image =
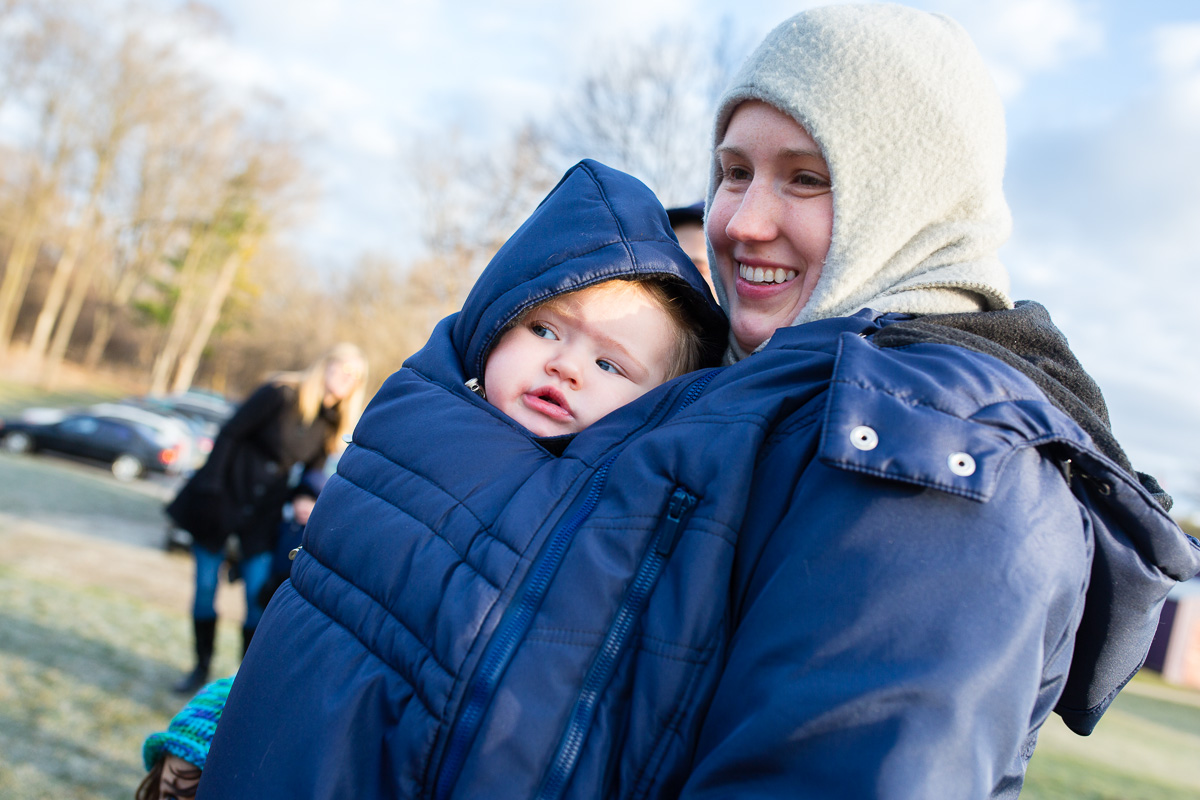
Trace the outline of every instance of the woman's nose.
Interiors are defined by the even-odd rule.
[[[780,207],[769,187],[760,181],[754,181],[747,189],[726,226],[726,235],[732,240],[741,242],[760,241],[770,241],[776,237],[778,231],[777,216]]]

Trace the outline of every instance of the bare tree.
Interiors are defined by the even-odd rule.
[[[220,263],[216,267],[195,324],[191,329],[179,357],[171,387],[172,392],[184,392],[191,386],[204,348],[207,344],[220,317],[222,308],[239,272],[251,262],[268,227],[267,221],[259,215],[253,194],[243,185],[250,180],[250,176],[238,176],[233,185],[229,203],[218,216],[219,236],[223,244]]]
[[[9,348],[18,313],[24,300],[39,246],[51,215],[57,214],[64,197],[64,183],[79,146],[79,122],[77,100],[80,90],[81,43],[86,37],[72,19],[44,9],[37,3],[14,4],[33,19],[26,21],[39,31],[21,38],[15,52],[5,51],[20,80],[10,80],[9,88],[19,90],[37,122],[27,153],[22,207],[11,230],[12,239],[0,288],[0,354]]]
[[[0,109],[15,94],[20,93],[24,89],[45,53],[47,39],[52,37],[57,15],[53,9],[35,0],[0,0]]]
[[[668,205],[690,204],[704,195],[708,174],[711,125],[717,98],[731,76],[738,54],[745,48],[731,26],[727,24],[706,38],[687,28],[660,31],[647,42],[597,47],[596,67],[567,92],[548,125],[549,137],[570,162],[588,156],[641,178]]]
[[[235,139],[236,160],[229,162],[240,170],[225,180],[220,203],[207,222],[196,227],[176,285],[178,290],[165,343],[157,355],[151,378],[151,391],[182,391],[191,385],[204,350],[220,318],[224,304],[242,270],[252,265],[263,241],[287,219],[304,195],[295,189],[304,183],[304,175],[289,143],[284,138],[262,139],[266,132],[260,128],[244,132],[255,135],[253,139],[240,136]]]
[[[23,195],[5,267],[4,277],[0,285],[0,355],[10,346],[19,310],[26,294],[32,270],[47,218],[59,199],[59,190],[68,150],[61,146],[54,155],[50,164],[44,165],[35,159],[29,165],[27,187]]]
[[[97,275],[97,311],[84,363],[93,368],[100,362],[119,317],[127,313],[132,297],[171,254],[169,250],[216,201],[211,199],[219,190],[211,175],[223,172],[215,162],[229,158],[226,147],[235,118],[220,111],[208,84],[191,76],[164,71],[156,82],[129,153],[127,167],[119,177],[118,190],[126,196],[122,205],[130,210],[112,231],[114,256]]]
[[[168,68],[172,55],[170,47],[149,46],[135,33],[126,33],[111,54],[101,47],[92,51],[95,56],[84,62],[92,74],[83,115],[86,132],[86,154],[91,164],[91,181],[77,224],[72,231],[57,265],[30,343],[30,354],[34,359],[44,358],[44,373],[47,380],[52,382],[64,356],[85,298],[89,291],[98,259],[81,257],[83,249],[93,237],[100,236],[105,222],[103,204],[121,156],[133,135],[151,116],[158,101],[166,94],[171,82]]]
[[[468,147],[456,131],[438,141],[425,141],[414,144],[426,165],[415,187],[420,233],[425,253],[411,269],[409,284],[413,294],[412,315],[422,319],[417,328],[427,333],[436,321],[459,306],[480,271],[512,233],[527,218],[558,177],[559,169],[547,160],[548,142],[535,125],[526,125],[490,151],[477,152]]]

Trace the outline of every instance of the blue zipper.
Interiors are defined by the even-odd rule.
[[[490,642],[470,686],[461,712],[452,729],[446,753],[437,779],[435,797],[442,800],[448,796],[456,782],[468,752],[476,736],[485,711],[490,704],[499,681],[517,647],[523,639],[576,530],[596,506],[610,466],[618,454],[612,454],[597,470],[591,479],[583,501],[572,516],[553,534],[522,588],[521,593],[506,612]]]
[[[446,800],[454,786],[500,680],[515,651],[523,639],[575,532],[597,505],[610,466],[619,453],[614,453],[600,465],[590,481],[584,500],[567,522],[554,533],[521,590],[521,594],[504,615],[469,686],[463,707],[451,730],[450,737],[435,787],[435,800]],[[713,368],[689,386],[673,414],[693,403],[722,369]],[[666,557],[659,552],[666,529],[660,529],[653,551],[659,561],[642,592],[647,592],[653,585]],[[618,615],[618,622],[647,567],[644,563]],[[577,751],[566,766],[566,777],[574,767]],[[678,536],[678,524],[671,531],[670,547]],[[606,644],[614,637],[615,623],[606,640]],[[589,680],[596,671],[597,659],[589,673]],[[626,625],[630,626],[637,615],[631,614]],[[614,666],[619,648],[611,655]],[[593,708],[586,711],[589,721],[594,712]],[[564,758],[561,749],[555,763]],[[578,736],[581,744],[585,725]],[[580,708],[582,696],[575,707]],[[606,676],[600,688],[608,681]]]
[[[673,413],[677,413],[688,406],[695,402],[713,379],[722,372],[722,368],[712,368],[703,374],[691,384]]]
[[[603,692],[608,685],[647,600],[697,502],[697,498],[682,488],[676,488],[668,501],[666,513],[659,525],[652,545],[629,588],[600,650],[588,672],[557,752],[537,796],[538,800],[551,800],[561,797],[574,770]]]
[[[586,676],[558,750],[548,770],[538,795],[538,800],[548,800],[561,797],[574,770],[603,692],[608,685],[647,600],[690,517],[698,499],[682,487],[676,487],[668,501],[666,513],[660,523],[651,547],[629,588],[600,649]],[[721,370],[713,368],[691,383],[673,414],[694,403]]]

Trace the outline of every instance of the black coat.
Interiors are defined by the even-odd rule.
[[[320,467],[326,455],[326,438],[336,430],[337,414],[324,409],[310,425],[301,420],[295,388],[268,383],[255,391],[223,426],[205,465],[193,476],[167,508],[168,516],[192,534],[196,543],[212,551],[221,551],[229,534],[238,534],[245,557],[270,550],[287,496],[289,473],[298,462],[310,467]]]

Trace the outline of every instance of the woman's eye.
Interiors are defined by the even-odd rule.
[[[797,174],[795,181],[806,187],[819,188],[828,188],[830,185],[830,180],[816,173],[806,171]]]
[[[750,171],[743,166],[734,165],[726,168],[724,176],[726,180],[735,181],[744,181],[748,180],[752,177]]]
[[[596,363],[599,368],[604,371],[616,374],[621,374],[619,367],[609,361],[603,359],[598,359]]]
[[[541,338],[552,340],[556,340],[557,338],[553,331],[544,325],[537,323],[530,324],[530,329],[533,334]]]

